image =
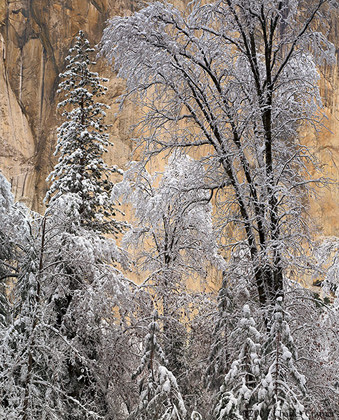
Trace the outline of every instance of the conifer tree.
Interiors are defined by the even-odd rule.
[[[159,328],[157,321],[157,314],[155,311],[152,322],[149,325],[147,334],[145,338],[144,350],[140,365],[132,377],[141,377],[139,385],[140,392],[139,401],[139,405],[129,418],[131,420],[147,420],[151,419],[164,420],[182,420],[186,419],[186,409],[175,377],[171,371],[166,368],[167,361],[164,353],[157,339],[157,335]]]
[[[253,286],[251,286],[249,279],[251,278],[252,272],[249,262],[249,256],[244,247],[240,245],[234,251],[223,270],[222,284],[218,296],[218,310],[213,323],[215,326],[212,338],[205,381],[210,389],[219,390],[224,380],[225,376],[229,370],[233,361],[238,355],[238,350],[235,346],[234,340],[231,337],[238,324],[243,317],[243,308],[245,304],[250,302],[253,295]]]
[[[103,161],[103,154],[107,151],[107,147],[111,145],[106,132],[108,127],[104,122],[106,105],[98,101],[108,89],[101,84],[108,80],[100,77],[96,73],[91,71],[89,67],[96,64],[91,58],[94,51],[82,30],[76,38],[75,46],[70,49],[69,54],[66,58],[67,62],[66,71],[59,76],[64,79],[59,85],[59,92],[64,93],[64,99],[57,106],[64,109],[62,116],[66,119],[58,129],[58,141],[55,154],[60,156],[58,162],[47,179],[53,182],[44,200],[51,205],[63,194],[70,193],[75,195],[80,199],[79,216],[81,225],[94,230],[109,233],[116,233],[121,230],[121,225],[113,217],[116,211],[110,200],[110,194],[113,184],[109,177],[115,172],[119,172],[117,168],[111,168]]]
[[[2,402],[0,408],[0,418],[26,420],[34,418],[55,418],[60,411],[60,395],[53,378],[58,373],[54,362],[57,360],[61,361],[62,357],[43,325],[43,319],[45,315],[46,305],[43,296],[43,280],[42,273],[44,226],[42,216],[29,211],[22,206],[17,215],[12,206],[11,213],[16,222],[12,227],[12,237],[20,251],[15,254],[18,274],[17,279],[11,287],[11,298],[10,315],[7,325],[1,332],[0,362],[1,366],[0,385],[2,393]]]
[[[250,415],[251,409],[254,403],[253,392],[259,381],[261,372],[260,359],[260,343],[261,335],[256,327],[254,319],[251,315],[249,306],[246,304],[243,308],[243,314],[238,326],[233,330],[230,338],[232,341],[240,339],[242,343],[238,357],[233,361],[231,367],[226,376],[218,397],[218,401],[215,410],[216,420],[230,419],[242,419],[246,420],[251,418]]]
[[[297,352],[290,330],[283,307],[283,298],[278,296],[274,310],[274,317],[267,342],[266,347],[266,358],[269,366],[267,373],[255,391],[258,403],[253,406],[253,410],[256,415],[255,419],[280,420],[289,420],[293,419],[302,420],[308,420],[309,418],[300,399],[306,394],[305,381],[305,377],[299,373],[295,364],[297,359]]]
[[[229,287],[227,284],[227,280],[225,275],[223,275],[223,283],[218,295],[218,312],[216,317],[214,330],[212,335],[213,339],[209,353],[208,366],[206,373],[205,381],[209,389],[219,389],[226,373],[229,369],[230,365],[230,335],[234,325],[232,325],[234,321],[232,314],[232,298]]]
[[[113,239],[106,238],[102,234],[116,234],[122,230],[123,224],[115,220],[116,209],[112,204],[110,198],[113,182],[109,179],[114,172],[120,172],[115,168],[109,168],[103,159],[106,147],[112,145],[108,139],[107,126],[104,122],[105,112],[108,106],[98,101],[107,91],[102,83],[108,81],[89,69],[95,64],[91,57],[94,51],[84,33],[80,31],[66,61],[66,71],[59,76],[63,79],[59,86],[59,92],[64,93],[64,100],[57,106],[63,109],[64,122],[58,129],[58,141],[55,153],[59,155],[58,162],[48,178],[52,183],[45,199],[48,204],[48,228],[53,239],[51,243],[48,257],[50,266],[50,283],[54,285],[54,291],[50,286],[46,297],[51,311],[49,320],[52,331],[69,343],[64,352],[64,365],[67,371],[64,380],[63,387],[67,418],[74,419],[83,418],[85,412],[87,416],[112,415],[110,403],[112,384],[108,376],[109,366],[105,366],[100,359],[106,351],[104,344],[107,340],[107,333],[103,334],[102,316],[106,321],[110,335],[115,328],[113,320],[115,316],[111,309],[116,305],[116,293],[123,275],[111,265],[119,260],[121,255]],[[57,346],[62,347],[62,340],[58,340]]]

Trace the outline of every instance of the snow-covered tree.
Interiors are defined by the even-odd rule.
[[[303,288],[300,284],[290,282],[286,295],[285,306],[290,315],[289,324],[295,342],[298,347],[299,362],[298,366],[299,372],[305,376],[307,385],[307,397],[303,402],[310,418],[317,418],[322,416],[326,413],[327,418],[335,418],[339,401],[338,382],[339,360],[338,313],[335,305],[326,304],[326,300],[322,300],[313,290]]]
[[[178,149],[199,151],[200,162],[204,164],[210,184],[219,193],[215,195],[221,216],[220,229],[223,245],[232,252],[235,238],[248,248],[252,268],[251,280],[256,285],[261,307],[274,306],[276,297],[283,294],[283,273],[288,266],[305,267],[300,257],[307,253],[301,251],[308,240],[305,207],[309,196],[311,166],[313,161],[312,151],[304,143],[302,133],[321,123],[318,66],[324,62],[334,63],[334,48],[321,30],[321,25],[327,20],[324,15],[331,6],[332,1],[324,0],[257,0],[219,0],[212,2],[193,1],[184,13],[169,3],[153,2],[147,7],[127,17],[114,17],[106,28],[102,41],[102,51],[114,65],[120,77],[125,78],[128,98],[134,97],[141,105],[141,121],[136,135],[144,146],[147,158]]]
[[[203,166],[188,156],[172,155],[169,159],[168,163],[163,173],[149,174],[142,164],[133,162],[129,170],[124,172],[124,180],[115,186],[113,193],[113,198],[122,198],[124,202],[132,204],[135,216],[134,226],[124,235],[123,242],[126,247],[137,252],[136,256],[138,265],[141,269],[147,270],[151,276],[147,281],[154,282],[153,286],[163,288],[157,292],[163,294],[165,285],[168,293],[174,293],[177,286],[176,282],[191,275],[198,274],[203,278],[206,274],[208,261],[215,263],[219,260],[217,253],[217,247],[212,226],[212,207],[210,202],[211,196],[209,187],[204,185],[205,177]],[[167,272],[172,279],[165,279]],[[206,259],[201,259],[204,254]]]
[[[123,341],[115,308],[122,308],[120,323],[131,305],[122,305],[122,299],[127,303],[128,290],[122,274],[115,267],[118,263],[124,265],[123,254],[112,240],[101,235],[107,233],[115,235],[122,230],[123,224],[115,220],[116,209],[110,198],[113,183],[110,178],[114,172],[120,172],[116,167],[109,168],[102,158],[107,148],[111,144],[108,139],[107,126],[104,122],[106,105],[98,101],[105,93],[106,89],[102,83],[108,81],[89,69],[96,63],[92,59],[94,50],[81,30],[67,58],[66,71],[60,75],[62,79],[58,91],[64,94],[64,100],[57,106],[63,108],[64,123],[58,128],[58,141],[56,150],[59,160],[49,177],[52,183],[46,197],[48,205],[46,224],[48,231],[49,245],[45,263],[50,269],[45,273],[49,283],[45,297],[49,308],[47,323],[52,335],[56,337],[56,347],[64,349],[63,365],[65,370],[61,375],[63,381],[64,407],[67,418],[77,419],[84,417],[113,416],[112,409],[116,416],[120,408],[112,407],[122,395],[126,387],[121,386],[121,393],[114,387],[112,381],[122,385],[124,374],[119,379],[111,370],[113,365],[117,366],[119,357],[115,352],[108,356],[112,350],[112,340]],[[127,356],[122,366],[132,359]],[[110,360],[111,366],[107,365],[103,358]]]
[[[80,223],[77,214],[82,203],[77,195],[63,194],[50,206],[46,223],[48,245],[45,258],[45,299],[48,304],[48,310],[44,321],[48,327],[55,346],[63,351],[63,371],[61,371],[64,411],[70,419],[82,419],[85,415],[92,420],[101,416],[117,416],[125,396],[127,382],[126,377],[133,359],[127,339],[128,335],[124,336],[123,331],[129,311],[133,313],[133,302],[130,298],[128,284],[122,274],[114,265],[118,264],[125,266],[125,257],[112,238],[105,238]]]
[[[183,376],[185,370],[184,361],[184,354],[187,331],[183,321],[189,317],[189,306],[192,302],[187,283],[189,279],[200,282],[206,277],[208,263],[214,263],[218,261],[216,244],[212,228],[210,192],[199,187],[204,183],[204,168],[188,156],[173,155],[169,159],[168,164],[162,174],[150,175],[141,164],[134,163],[129,170],[124,172],[124,181],[115,186],[113,196],[132,204],[135,216],[134,226],[124,235],[123,244],[134,253],[137,268],[147,276],[143,286],[153,294],[161,315],[163,327],[163,346],[171,371],[177,376]]]
[[[7,327],[2,330],[1,359],[1,378],[2,402],[0,410],[2,416],[9,419],[54,418],[60,412],[57,401],[60,396],[52,386],[56,384],[53,378],[55,366],[52,361],[58,350],[53,347],[53,341],[42,326],[42,318],[46,308],[43,296],[42,262],[44,230],[41,216],[30,212],[21,207],[20,212],[12,229],[12,237],[21,252],[16,254],[17,280],[11,287],[11,314]]]
[[[214,326],[211,343],[208,364],[208,368],[206,372],[206,382],[209,388],[218,390],[223,382],[226,374],[229,370],[233,360],[238,355],[231,336],[238,323],[242,317],[243,308],[245,304],[251,304],[255,305],[255,299],[251,298],[255,293],[251,278],[252,270],[248,253],[247,248],[241,245],[234,249],[231,256],[225,264],[223,272],[222,283],[218,295],[218,309],[211,320]]]
[[[52,399],[49,405],[46,404],[46,397],[52,384],[50,380],[52,372],[49,363],[50,348],[48,341],[44,340],[40,328],[40,320],[43,309],[41,302],[41,262],[40,258],[41,242],[41,216],[30,212],[25,206],[15,202],[8,183],[1,174],[0,204],[1,234],[1,269],[2,279],[10,286],[5,290],[6,283],[3,284],[4,288],[3,300],[6,310],[0,330],[1,343],[0,350],[0,379],[1,395],[0,416],[9,419],[28,419],[46,415],[53,419],[54,409]]]
[[[177,384],[177,380],[171,371],[166,368],[167,361],[164,353],[157,339],[159,328],[157,321],[157,314],[155,311],[152,322],[149,324],[147,334],[145,338],[143,355],[139,366],[133,375],[135,378],[139,376],[139,388],[140,390],[139,405],[129,418],[132,420],[147,420],[151,419],[164,420],[182,420],[186,419],[187,414],[183,399]]]
[[[226,276],[223,276],[223,283],[218,295],[218,309],[217,314],[212,321],[214,326],[208,361],[208,366],[205,380],[208,388],[219,389],[224,379],[226,372],[228,372],[231,363],[230,346],[230,336],[233,329],[235,321],[233,316],[232,299],[229,286],[225,284],[227,281]]]
[[[123,276],[113,265],[117,262],[124,264],[124,257],[113,239],[102,237],[80,225],[77,217],[70,218],[70,208],[75,209],[79,203],[66,194],[53,203],[45,217],[28,212],[17,227],[21,231],[16,236],[22,252],[17,262],[18,278],[12,288],[12,302],[10,322],[1,331],[0,359],[1,363],[0,378],[2,401],[0,417],[26,420],[36,418],[61,419],[96,419],[103,417],[121,419],[120,415],[133,393],[128,387],[130,383],[129,374],[133,369],[134,356],[129,342],[130,334],[123,332],[127,329],[126,317],[133,312],[132,301]]]
[[[108,139],[107,126],[104,122],[105,112],[108,106],[98,101],[105,93],[107,88],[102,85],[107,79],[100,78],[97,73],[91,71],[90,67],[95,64],[91,57],[94,52],[85,36],[84,32],[80,31],[76,39],[75,45],[70,49],[67,61],[66,71],[59,76],[63,79],[59,86],[59,92],[64,93],[65,99],[59,103],[58,107],[64,109],[62,116],[66,119],[58,129],[58,141],[55,154],[59,156],[58,162],[47,179],[53,181],[44,200],[51,205],[63,194],[70,193],[77,195],[80,201],[80,206],[78,210],[81,224],[91,229],[109,233],[116,233],[120,231],[122,226],[113,217],[117,210],[109,199],[113,184],[110,178],[114,172],[118,172],[117,168],[108,166],[103,159],[103,155],[111,144]]]
[[[305,378],[302,374],[300,374],[296,365],[297,361],[297,352],[286,317],[287,315],[283,308],[283,301],[282,297],[278,297],[274,311],[274,318],[265,348],[266,354],[266,361],[268,368],[267,373],[255,391],[255,395],[257,402],[253,405],[253,410],[258,419],[279,420],[284,420],[295,419],[306,420],[309,418],[301,401],[302,397],[306,395]]]
[[[216,419],[220,420],[225,419],[249,419],[252,408],[255,403],[253,392],[260,380],[262,369],[260,365],[261,361],[261,335],[251,314],[249,306],[246,304],[243,308],[243,314],[238,327],[233,330],[230,339],[233,341],[240,343],[240,350],[237,358],[233,361],[231,366],[225,377],[224,382],[220,390],[217,403],[214,412]]]

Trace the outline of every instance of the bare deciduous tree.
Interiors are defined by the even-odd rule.
[[[327,0],[306,1],[302,0],[260,0],[255,2],[247,0],[219,0],[212,3],[192,1],[188,11],[183,13],[170,4],[156,2],[128,17],[116,17],[111,20],[102,38],[102,50],[118,71],[118,75],[127,80],[127,96],[135,98],[142,106],[139,139],[144,145],[148,158],[173,149],[197,150],[206,168],[213,189],[217,187],[223,200],[221,210],[222,243],[232,250],[239,241],[246,245],[251,259],[252,273],[262,308],[274,304],[276,297],[283,295],[283,272],[288,266],[300,266],[307,233],[307,223],[303,217],[311,184],[310,168],[315,162],[311,150],[304,143],[302,133],[321,124],[318,66],[325,61],[333,64],[334,50],[320,26],[325,13],[331,5]]]

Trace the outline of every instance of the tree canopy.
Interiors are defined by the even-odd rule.
[[[310,187],[309,168],[314,160],[311,149],[303,142],[302,133],[305,126],[313,127],[321,123],[318,66],[325,62],[334,63],[334,49],[321,28],[323,14],[332,5],[326,0],[307,1],[237,0],[221,0],[205,4],[199,1],[191,2],[187,12],[182,12],[171,4],[155,2],[128,17],[114,17],[103,34],[102,51],[113,64],[120,77],[126,79],[128,98],[132,97],[142,104],[143,116],[140,122],[139,141],[144,142],[147,157],[171,150],[197,151],[205,165],[211,189],[220,193],[222,242],[226,247],[234,249],[234,237],[239,238],[238,244],[246,244],[251,260],[252,272],[262,307],[273,305],[277,296],[283,295],[283,273],[286,267],[303,265],[300,255],[307,232],[304,210]],[[231,238],[226,233],[228,228],[234,233]]]

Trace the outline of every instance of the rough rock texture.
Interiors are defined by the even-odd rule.
[[[332,16],[331,26],[330,39],[336,47],[336,53],[337,65],[329,68],[322,69],[321,93],[327,118],[324,122],[325,128],[317,134],[314,146],[316,151],[316,155],[324,169],[324,173],[329,177],[331,183],[328,188],[322,189],[311,207],[311,214],[315,216],[314,220],[316,221],[319,234],[339,236],[339,11],[336,16]]]
[[[55,161],[53,155],[56,139],[56,127],[61,123],[55,108],[60,99],[56,93],[59,80],[58,74],[64,70],[64,60],[74,37],[80,29],[84,30],[92,44],[98,43],[107,19],[111,16],[130,12],[134,10],[137,0],[0,0],[0,168],[11,181],[15,195],[36,210],[41,210],[46,188],[45,179]],[[337,184],[322,193],[321,199],[312,206],[312,213],[320,217],[320,226],[325,234],[339,235],[339,192],[338,188],[339,142],[339,73],[338,68],[325,69],[326,78],[322,84],[328,118],[327,125],[331,131],[325,130],[318,134],[316,140],[316,148],[321,162],[329,167],[331,175]],[[112,124],[111,131],[111,139],[115,145],[109,157],[109,163],[124,164],[128,159],[131,150],[130,133],[129,128],[136,121],[137,111],[131,107],[119,118],[114,117],[117,105],[113,105],[107,122]],[[102,75],[111,78],[108,86],[109,92],[106,98],[107,103],[113,104],[115,99],[123,90],[123,83],[116,79],[104,62],[100,61],[96,70]],[[339,49],[339,17],[333,17],[332,37]]]

